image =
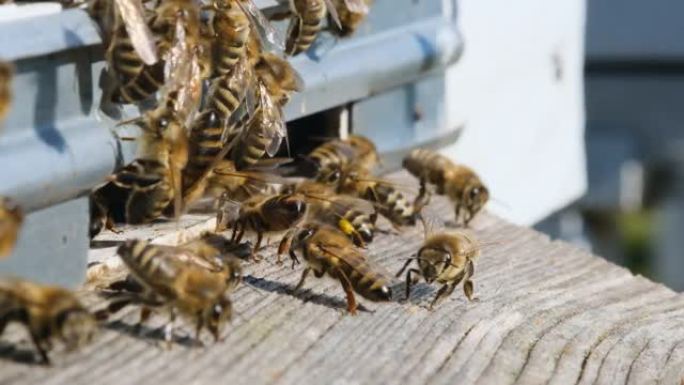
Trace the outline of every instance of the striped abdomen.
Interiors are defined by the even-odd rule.
[[[427,182],[431,183],[436,185],[438,194],[444,194],[444,184],[448,173],[450,173],[452,168],[456,167],[452,161],[445,157],[432,151],[423,149],[417,149],[412,151],[403,161],[403,167],[412,174],[418,178],[426,178]]]
[[[171,259],[167,257],[167,250],[151,244],[144,240],[128,240],[118,248],[117,253],[134,276],[145,286],[157,286],[155,283],[163,285],[176,276],[178,272]],[[166,293],[157,293],[161,295]]]
[[[286,43],[286,53],[290,55],[296,55],[309,49],[315,40],[322,28],[322,24],[327,12],[325,4],[323,0],[295,0],[294,4],[297,15],[291,21],[288,32],[288,37]]]
[[[229,74],[241,58],[245,57],[247,44],[249,39],[250,27],[250,21],[241,9],[235,3],[230,3],[227,9],[217,12],[214,21],[214,29],[216,32],[216,40],[218,44],[216,48],[215,68],[217,74],[221,76]]]
[[[211,91],[208,98],[208,108],[217,111],[221,119],[229,119],[232,114],[236,111],[246,97],[248,89],[248,85],[243,76],[233,76],[232,73],[228,75],[220,77],[214,80]]]
[[[200,114],[195,121],[191,130],[189,138],[189,161],[183,173],[183,183],[187,187],[195,183],[202,175],[212,163],[223,148],[223,143],[222,138],[224,130],[224,122],[215,111],[209,110]]]
[[[156,92],[164,83],[164,65],[161,61],[152,66],[146,66],[135,50],[128,35],[124,25],[120,23],[110,44],[107,54],[108,61],[118,80],[119,84],[114,90],[112,96],[112,101],[119,103],[132,103],[141,101],[146,99]]]
[[[350,281],[355,292],[367,299],[373,301],[388,301],[392,298],[391,284],[392,280],[384,274],[374,270],[364,259],[354,259],[354,266],[346,261],[342,261],[338,266]],[[329,274],[335,277],[335,272],[330,270]]]
[[[372,188],[373,192],[369,189],[364,198],[378,203],[378,210],[380,214],[384,216],[396,225],[414,225],[416,220],[415,210],[413,204],[398,190],[391,186],[381,184],[377,184]]]
[[[130,224],[139,224],[148,223],[160,217],[173,198],[173,189],[170,182],[170,175],[168,167],[155,160],[145,159],[138,159],[131,164],[139,168],[136,173],[128,174],[131,190],[125,206],[126,222]]]

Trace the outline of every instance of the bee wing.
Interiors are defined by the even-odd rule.
[[[158,62],[158,58],[157,49],[153,35],[149,28],[145,19],[143,6],[141,0],[115,0],[122,19],[125,24],[126,30],[131,40],[131,42],[135,50],[146,65],[152,65]]]
[[[185,123],[192,117],[193,110],[199,103],[202,88],[201,79],[201,69],[198,55],[195,49],[188,44],[185,26],[182,18],[177,18],[175,26],[174,41],[172,46],[165,58],[165,64],[164,71],[166,80],[164,94],[168,96],[172,93],[176,93],[175,98],[174,111],[181,120]]]
[[[342,24],[336,7],[332,2],[332,0],[325,0],[325,3],[328,11],[332,19],[340,30],[342,29]]]
[[[276,105],[263,84],[260,84],[260,93],[263,123],[268,131],[266,135],[271,137],[271,141],[266,148],[266,153],[272,157],[277,153],[283,140],[287,135],[286,127],[280,107]]]
[[[246,15],[250,18],[250,20],[255,27],[259,35],[261,42],[268,47],[273,48],[277,51],[284,51],[285,47],[284,38],[278,30],[274,28],[270,22],[252,0],[237,0],[238,4]]]
[[[363,14],[368,14],[369,12],[369,8],[365,1],[366,0],[344,0],[346,6],[349,11],[354,13]]]

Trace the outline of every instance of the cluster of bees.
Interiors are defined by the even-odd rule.
[[[264,236],[279,236],[278,259],[287,254],[293,267],[303,262],[305,267],[295,290],[301,289],[310,273],[339,281],[345,292],[348,313],[357,314],[356,294],[375,302],[392,301],[394,277],[372,263],[363,251],[375,237],[377,216],[385,217],[396,229],[424,223],[422,212],[433,194],[444,195],[454,203],[456,224],[467,226],[489,199],[488,191],[474,171],[429,150],[416,149],[404,159],[403,167],[419,180],[418,194],[411,200],[395,184],[374,174],[379,158],[375,145],[367,138],[355,136],[327,141],[299,159],[315,170],[312,175],[293,177],[280,173],[283,164],[292,160],[274,157],[287,137],[282,108],[304,84],[285,57],[307,51],[325,25],[341,37],[351,34],[368,12],[369,0],[291,0],[288,13],[273,15],[273,19],[291,19],[282,51],[275,30],[250,0],[93,0],[85,4],[103,32],[109,82],[102,98],[115,105],[133,104],[141,108],[142,116],[126,123],[139,126],[141,137],[124,138],[138,141],[138,157],[118,170],[90,194],[91,238],[105,229],[117,232],[120,224],[139,225],[162,219],[178,220],[185,211],[208,203],[216,213],[216,230],[177,246],[154,245],[142,239],[127,240],[116,250],[129,275],[106,286],[107,305],[94,313],[85,308],[72,292],[16,279],[0,279],[0,334],[9,321],[24,323],[41,358],[49,363],[48,352],[56,338],[72,349],[90,340],[98,324],[127,306],[139,306],[141,324],[155,311],[168,311],[170,319],[164,330],[165,340],[172,341],[174,319],[179,315],[193,323],[198,341],[205,328],[217,342],[232,314],[231,294],[242,280],[242,264],[258,260]],[[426,233],[425,243],[395,276],[406,274],[406,298],[417,276],[442,285],[429,307],[436,306],[462,282],[465,295],[472,300],[474,263],[480,249],[476,240],[463,232]],[[9,252],[16,236],[5,223],[22,214],[4,201],[0,215],[0,252]],[[0,119],[3,112],[3,81],[0,76]],[[243,242],[246,235],[254,235],[254,243]]]

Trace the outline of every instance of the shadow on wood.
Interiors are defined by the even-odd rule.
[[[325,294],[320,294],[308,289],[303,288],[296,292],[293,286],[261,278],[257,278],[249,275],[243,278],[244,282],[258,289],[274,293],[282,294],[294,297],[304,302],[310,302],[319,305],[338,310],[346,310],[347,305],[346,301],[337,297],[333,297]],[[358,302],[358,310],[371,313],[374,311],[367,308],[362,304]],[[339,291],[343,293],[341,286]]]

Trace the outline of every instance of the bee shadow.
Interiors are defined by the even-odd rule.
[[[48,364],[42,361],[38,353],[34,349],[28,348],[18,348],[15,344],[4,342],[0,343],[0,360],[12,361],[13,363],[32,365],[48,366]]]
[[[426,301],[431,301],[436,292],[436,289],[424,282],[420,282],[414,283],[411,287],[410,297],[406,299],[405,288],[405,282],[402,281],[394,285],[392,288],[395,294],[393,300],[400,303],[409,303],[420,306],[425,304]]]
[[[121,245],[126,242],[123,240],[94,240],[90,242],[90,247],[94,249],[98,249],[107,248],[117,247]]]
[[[145,325],[131,324],[118,320],[107,322],[104,326],[105,328],[146,341],[161,342],[165,342],[163,327],[155,328],[149,327]],[[201,342],[190,336],[180,336],[174,333],[172,340],[173,344],[175,344],[190,348],[202,347],[204,346]]]
[[[295,293],[294,286],[275,281],[268,280],[263,278],[257,278],[247,274],[243,279],[244,282],[258,289],[273,293],[287,295],[298,299],[304,302],[309,302],[337,310],[341,309],[346,310],[347,305],[346,301],[342,300],[338,297],[328,296],[330,295],[316,293],[309,289],[301,289]],[[359,311],[373,313],[373,310],[368,309],[362,304],[357,302]]]

